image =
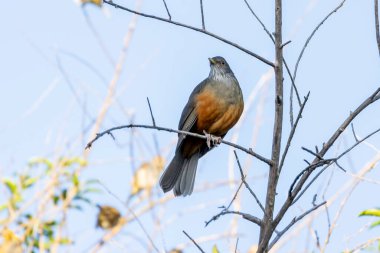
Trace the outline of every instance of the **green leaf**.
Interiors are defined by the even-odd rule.
[[[5,178],[4,177],[3,182],[11,193],[14,194],[16,193],[18,189],[17,190],[17,185],[10,179]]]
[[[80,157],[74,157],[70,158],[62,158],[61,157],[60,162],[63,167],[69,167],[75,164],[79,165],[80,167],[84,167],[88,165],[87,160],[84,159]]]
[[[61,238],[59,242],[61,245],[65,245],[72,244],[72,241],[68,238]]]
[[[85,182],[86,185],[95,184],[99,184],[99,180],[97,179],[90,179]]]
[[[20,184],[22,189],[25,189],[30,187],[39,179],[32,177],[31,177],[28,175],[20,175]]]
[[[77,195],[73,198],[75,199],[73,200],[82,201],[86,203],[90,204],[92,203],[90,199],[82,196],[83,195]]]
[[[59,200],[59,196],[55,195],[51,198],[53,199],[53,202],[56,206],[58,204]]]
[[[380,220],[379,220],[375,222],[373,222],[370,226],[370,228],[372,228],[380,225]]]
[[[64,200],[67,198],[67,189],[63,189],[61,193],[61,197],[63,201]]]
[[[0,212],[8,208],[8,205],[7,204],[4,204],[0,205]]]
[[[46,158],[40,157],[36,157],[38,158],[34,158],[29,161],[29,166],[32,167],[36,166],[42,164],[40,165],[45,165],[47,170],[50,171],[53,167],[53,163],[49,160]]]
[[[80,183],[78,176],[75,172],[72,176],[72,182],[75,187],[78,188]]]
[[[80,211],[83,211],[83,208],[79,205],[69,205],[70,208],[73,209]]]
[[[212,253],[220,253],[216,245],[214,245],[212,249]]]
[[[85,190],[81,191],[82,194],[93,193],[102,193],[103,191],[101,189],[97,188],[86,188],[88,189],[83,189]]]
[[[380,209],[368,209],[363,211],[358,215],[361,216],[373,216],[380,217]]]

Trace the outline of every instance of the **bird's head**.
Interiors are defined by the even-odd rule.
[[[233,73],[229,66],[227,62],[224,58],[220,56],[215,56],[217,57],[209,58],[210,66],[211,69],[210,70],[209,78],[216,79],[224,78],[224,77],[232,75],[233,77]]]

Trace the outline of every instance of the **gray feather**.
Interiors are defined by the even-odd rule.
[[[170,191],[175,185],[181,173],[183,164],[184,164],[184,159],[180,154],[176,154],[169,165],[164,172],[160,179],[160,185],[163,191],[166,192]]]
[[[179,196],[181,195],[185,196],[190,195],[193,191],[196,173],[198,160],[199,158],[199,153],[196,153],[193,155],[188,159],[185,159],[181,172],[177,181],[174,188],[174,192],[175,196]]]

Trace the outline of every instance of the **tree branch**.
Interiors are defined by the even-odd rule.
[[[186,135],[199,138],[202,139],[207,140],[207,136],[199,134],[185,131],[170,129],[172,128],[168,128],[157,126],[146,125],[138,124],[127,124],[129,125],[124,125],[111,128],[104,131],[100,133],[97,133],[94,139],[93,139],[86,145],[85,149],[89,149],[92,147],[93,143],[106,134],[112,135],[112,131],[128,128],[139,128],[154,129],[160,131],[172,132]],[[230,141],[221,140],[221,143],[228,145],[243,151],[244,152],[251,155],[265,163],[269,164],[268,165],[272,164],[272,161],[256,153],[250,148],[245,148],[236,144],[229,142]]]
[[[171,15],[169,11],[168,7],[165,0],[163,0],[163,1],[166,11],[168,15],[169,20],[171,20]]]
[[[299,216],[298,217],[294,217],[290,223],[281,231],[279,232],[270,244],[269,247],[270,250],[274,244],[275,245],[280,238],[295,224],[306,216],[320,207],[326,204],[326,201],[325,201],[317,205],[305,212]]]
[[[293,75],[294,79],[296,79],[296,77],[298,69],[299,64],[304,53],[309,43],[315,34],[318,30],[324,23],[324,22],[328,19],[342,7],[346,1],[347,0],[343,0],[340,4],[327,15],[315,28],[307,39],[298,57],[295,67]]]
[[[233,214],[240,215],[245,219],[260,226],[263,226],[263,224],[262,220],[250,214],[239,212],[241,211],[234,211],[224,210],[218,214],[214,216],[208,221],[206,222],[205,226],[209,225],[211,222],[216,220],[221,216],[228,214]]]
[[[205,30],[206,30],[205,27],[204,15],[203,6],[203,0],[200,0],[200,7],[201,11],[202,25],[202,29]]]
[[[152,15],[147,14],[133,10],[115,3],[110,0],[104,0],[104,3],[108,4],[115,7],[134,14],[148,18],[157,20],[175,25],[196,31],[204,34],[214,38],[232,46],[250,55],[268,65],[274,67],[274,63],[255,53],[247,49],[242,47],[235,43],[215,34],[202,29],[185,24],[160,17]]]
[[[337,163],[337,161],[352,150],[361,143],[363,142],[375,134],[379,132],[380,132],[380,128],[379,128],[369,134],[360,140],[357,140],[355,144],[354,144],[349,148],[340,154],[340,155],[333,159],[330,159],[331,163],[327,164],[321,171],[317,173],[303,189],[294,200],[293,203],[295,203],[305,192],[318,177],[330,166],[335,163],[335,164],[339,165]]]
[[[284,164],[284,162],[291,144],[291,142],[293,138],[299,121],[302,117],[302,113],[307,102],[310,94],[310,92],[309,92],[306,97],[305,97],[297,116],[295,123],[293,125],[289,135],[285,149],[282,155],[281,160],[279,167],[279,173],[281,173],[282,168]]]
[[[380,99],[380,88],[379,88],[372,94],[355,109],[346,119],[330,138],[323,146],[321,150],[317,153],[322,158],[333,145],[338,138],[347,127],[356,117],[358,115],[366,108],[371,104]],[[307,170],[303,174],[294,188],[292,192],[288,197],[284,203],[273,221],[274,228],[276,227],[283,217],[288,209],[293,203],[293,200],[302,189],[303,186],[314,170]],[[312,162],[310,166],[316,166],[317,163],[321,162],[319,158],[315,158],[313,162]]]
[[[235,150],[234,151],[235,157],[238,165],[241,176],[241,179],[244,184],[256,201],[256,202],[259,206],[261,210],[265,213],[265,210],[263,206],[258,198],[249,185],[246,181],[245,178],[245,176],[242,169],[239,159]]]
[[[196,243],[194,239],[183,230],[183,232],[194,244],[199,250],[200,252],[205,253],[205,251]]]
[[[265,211],[263,221],[263,225],[260,230],[260,238],[257,253],[268,252],[268,243],[275,228],[272,224],[276,193],[279,174],[279,163],[281,147],[282,128],[283,120],[283,71],[282,26],[282,0],[275,0],[275,48],[276,54],[275,67],[274,72],[275,70],[275,112],[272,147],[272,155],[271,159],[273,163],[270,167],[267,189]]]
[[[374,0],[374,7],[375,11],[374,9],[375,15],[375,23],[376,37],[377,45],[379,53],[380,56],[380,33],[379,22],[378,7],[379,9],[378,4],[378,0]]]

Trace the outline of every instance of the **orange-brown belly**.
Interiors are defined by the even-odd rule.
[[[232,104],[224,102],[222,98],[216,97],[214,93],[210,90],[206,90],[196,96],[196,108],[198,117],[197,124],[197,129],[200,133],[204,130],[209,133],[214,135],[219,136],[226,134],[236,123],[238,121],[243,110],[243,103]]]

